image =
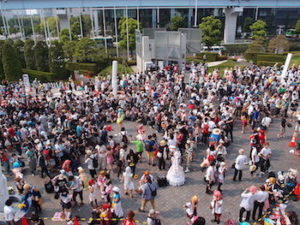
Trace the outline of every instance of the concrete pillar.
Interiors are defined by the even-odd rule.
[[[99,34],[99,27],[98,14],[98,10],[94,10],[96,11],[93,11],[94,22],[94,26],[95,34],[97,37]]]
[[[152,27],[155,28],[157,27],[157,9],[152,9]]]
[[[189,8],[188,11],[188,28],[192,27],[191,26],[193,13],[193,9],[191,8]]]
[[[112,63],[112,85],[113,93],[114,97],[117,97],[118,85],[117,72],[118,74],[118,63],[115,59]]]
[[[224,39],[224,43],[226,44],[230,44],[235,42],[235,38],[237,21],[237,17],[240,12],[243,12],[243,8],[241,7],[237,7],[233,8],[225,8],[223,12],[224,12],[225,16],[225,20]]]
[[[171,10],[170,15],[171,19],[176,16],[176,12],[175,8],[171,8]]]

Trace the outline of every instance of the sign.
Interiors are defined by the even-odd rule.
[[[22,79],[23,77],[23,81],[25,88],[25,93],[29,93],[30,91],[30,84],[29,75],[27,74],[23,74]]]

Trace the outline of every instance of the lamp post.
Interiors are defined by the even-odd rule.
[[[194,21],[194,26],[196,29],[197,25],[197,18],[198,4],[198,0],[195,0],[195,8]]]

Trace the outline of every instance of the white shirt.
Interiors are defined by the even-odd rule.
[[[255,199],[253,194],[249,192],[244,191],[241,195],[242,199],[240,206],[241,207],[245,208],[247,212],[248,211],[249,211],[253,209],[254,205],[254,203]]]
[[[267,198],[268,200],[269,194],[267,192],[263,191],[258,191],[254,196],[255,201],[259,202],[260,203],[264,202]]]
[[[14,216],[16,212],[14,208],[10,206],[6,206],[5,204],[4,209],[4,217],[5,221],[12,221],[14,218]]]
[[[238,171],[239,170],[245,169],[245,164],[248,163],[248,157],[245,155],[240,155],[236,158],[235,163],[235,167]]]
[[[255,163],[259,162],[259,157],[257,153],[257,149],[255,147],[252,149],[251,158],[252,162]]]
[[[206,171],[206,175],[205,176],[207,181],[214,181],[215,179],[214,175],[215,171],[215,168],[211,166],[209,166]]]
[[[265,158],[269,155],[273,154],[272,153],[272,150],[270,148],[266,148],[264,147],[260,152],[263,156]]]
[[[223,208],[223,200],[220,200],[216,201],[212,200],[210,204],[211,204],[212,210],[213,215],[214,213],[218,214],[222,214]]]

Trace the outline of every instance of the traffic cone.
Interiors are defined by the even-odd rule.
[[[295,131],[290,142],[289,147],[293,148],[296,147],[296,138],[297,134]]]

